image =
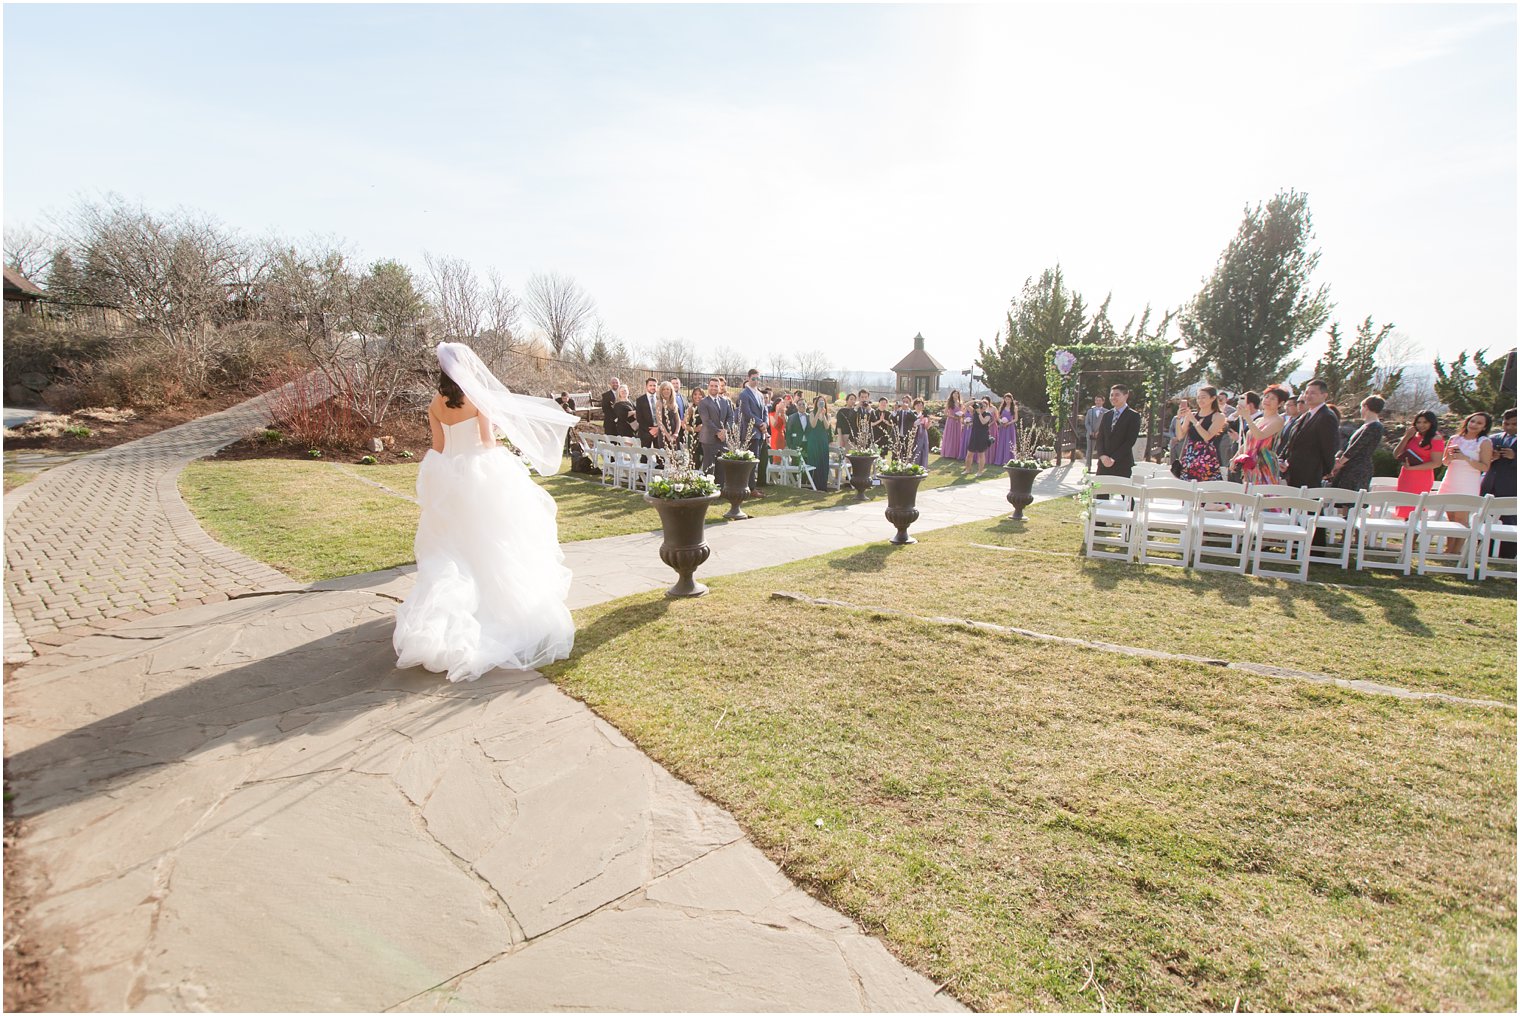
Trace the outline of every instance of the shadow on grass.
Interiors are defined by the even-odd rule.
[[[545,674],[555,674],[565,667],[574,665],[578,659],[593,652],[612,639],[640,626],[659,620],[667,612],[671,601],[662,595],[650,600],[638,600],[616,608],[602,615],[590,626],[577,628],[574,650],[569,660],[544,668]]]
[[[887,543],[868,545],[845,557],[831,559],[828,563],[830,568],[855,573],[879,573],[885,571],[892,553],[902,548]]]

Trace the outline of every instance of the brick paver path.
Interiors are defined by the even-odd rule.
[[[212,541],[195,521],[177,492],[177,478],[184,465],[248,434],[268,419],[261,395],[229,409],[51,469],[6,498],[4,592],[5,662],[23,662],[43,647],[60,645],[100,629],[184,606],[219,601],[246,593],[295,588],[289,577]]]

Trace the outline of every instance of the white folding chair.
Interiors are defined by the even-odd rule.
[[[1205,492],[1201,482],[1198,490],[1199,508],[1195,514],[1193,530],[1192,567],[1197,570],[1245,574],[1249,559],[1252,529],[1259,499],[1256,495],[1230,491]]]
[[[770,462],[767,472],[768,481],[773,477],[777,478],[781,484],[799,487],[803,486],[800,465],[801,450],[781,448],[770,450]]]
[[[1226,480],[1217,480],[1215,481],[1199,481],[1193,488],[1202,493],[1229,493],[1238,494],[1246,492],[1243,484]]]
[[[1303,582],[1307,581],[1309,566],[1312,560],[1313,540],[1317,522],[1322,515],[1324,503],[1318,499],[1301,495],[1260,495],[1252,544],[1251,560],[1254,573],[1259,577],[1271,577]]]
[[[1344,488],[1308,488],[1302,493],[1319,501],[1322,506],[1316,524],[1318,531],[1325,534],[1325,542],[1319,546],[1311,546],[1310,555],[1312,563],[1335,565],[1345,570],[1349,566],[1355,526],[1359,515],[1359,509],[1366,492]],[[1344,509],[1343,514],[1336,509]]]
[[[1190,563],[1196,531],[1196,514],[1201,495],[1192,490],[1164,489],[1164,498],[1155,497],[1156,492],[1147,484],[1139,509],[1140,521],[1135,539],[1140,563],[1185,567]]]
[[[1160,464],[1147,462],[1139,462],[1134,465],[1131,474],[1132,480],[1142,480],[1163,475],[1170,475],[1168,467]]]
[[[1486,498],[1477,495],[1427,494],[1411,516],[1415,524],[1414,555],[1416,573],[1422,576],[1431,573],[1458,574],[1470,579],[1474,577],[1477,534],[1476,520],[1486,507]],[[1468,517],[1466,522],[1451,521],[1447,516],[1453,512],[1465,513]],[[1459,548],[1452,552],[1445,552],[1446,540],[1461,540]],[[1439,539],[1441,550],[1434,547]]]
[[[1492,576],[1517,580],[1517,560],[1515,556],[1504,557],[1499,554],[1499,544],[1510,543],[1512,555],[1520,544],[1520,537],[1515,520],[1517,513],[1517,497],[1489,498],[1477,521],[1477,577],[1481,582]],[[1505,522],[1506,517],[1512,521]]]
[[[1361,494],[1353,523],[1357,571],[1370,568],[1397,570],[1406,576],[1410,574],[1415,527],[1413,510],[1406,519],[1397,518],[1397,509],[1405,507],[1417,509],[1423,496],[1396,491],[1368,491]],[[1326,520],[1322,509],[1321,524]]]
[[[1283,497],[1306,496],[1307,487],[1299,486],[1292,486],[1281,484],[1248,484],[1247,491],[1265,497]]]
[[[1135,538],[1140,500],[1144,497],[1143,487],[1116,477],[1098,477],[1093,484],[1094,500],[1085,520],[1084,544],[1086,557],[1132,562],[1135,552]],[[1105,496],[1108,500],[1097,500],[1097,496]]]
[[[1397,477],[1373,477],[1370,482],[1369,489],[1375,491],[1397,490]]]

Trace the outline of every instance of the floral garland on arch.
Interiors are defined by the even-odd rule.
[[[1146,371],[1144,386],[1145,405],[1153,406],[1165,396],[1168,374],[1173,366],[1172,357],[1177,348],[1170,342],[1146,342],[1123,345],[1112,345],[1085,343],[1053,348],[1046,353],[1047,396],[1058,424],[1070,418],[1077,387],[1077,365],[1087,359],[1115,360],[1124,359],[1131,363],[1139,363]]]

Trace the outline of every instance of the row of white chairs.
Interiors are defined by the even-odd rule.
[[[587,453],[601,474],[604,485],[626,487],[631,490],[645,489],[652,482],[666,475],[670,468],[669,454],[642,446],[636,437],[596,435],[588,438]],[[802,450],[782,448],[768,450],[767,481],[783,485],[816,489],[811,468],[805,461]],[[848,479],[849,463],[842,450],[835,448],[831,450],[831,472],[838,484]]]
[[[1515,558],[1500,556],[1499,545],[1519,540],[1515,523],[1516,499],[1472,496],[1243,484],[1220,481],[1193,483],[1168,476],[1147,476],[1140,482],[1109,477],[1096,477],[1094,502],[1085,522],[1084,551],[1092,557],[1244,574],[1249,566],[1257,574],[1305,581],[1310,563],[1349,568],[1354,556],[1356,569],[1391,569],[1403,572],[1460,574],[1468,578],[1516,577]],[[1317,532],[1324,535],[1319,546],[1313,541]]]

